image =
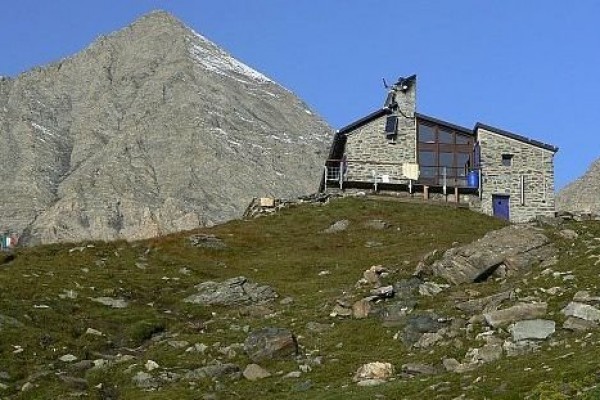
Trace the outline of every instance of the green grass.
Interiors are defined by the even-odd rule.
[[[234,221],[213,228],[167,236],[147,241],[51,245],[17,250],[14,260],[4,263],[0,259],[0,314],[18,319],[24,326],[0,328],[0,371],[10,376],[0,382],[8,387],[0,392],[0,397],[31,399],[67,398],[75,390],[66,386],[57,376],[65,374],[87,378],[89,385],[82,398],[157,399],[196,399],[207,393],[216,393],[218,398],[303,399],[369,399],[381,394],[387,398],[455,397],[464,392],[468,398],[523,398],[528,392],[534,399],[559,398],[595,384],[597,352],[594,345],[581,346],[583,335],[559,331],[554,339],[562,344],[553,347],[543,344],[544,351],[517,358],[506,358],[462,375],[446,373],[425,378],[401,378],[374,388],[359,388],[350,379],[362,363],[388,360],[399,370],[403,363],[421,361],[439,364],[444,356],[462,357],[469,347],[482,346],[472,335],[445,346],[422,350],[409,349],[393,337],[399,328],[384,328],[376,317],[360,320],[330,318],[329,314],[337,298],[359,299],[367,290],[354,289],[363,271],[373,265],[382,265],[391,271],[389,283],[411,275],[421,257],[435,249],[444,250],[457,243],[468,243],[504,225],[501,221],[462,209],[346,197],[324,206],[306,205],[286,209],[277,214],[248,221]],[[284,375],[309,359],[261,362],[274,376],[256,383],[243,380],[198,381],[193,387],[184,381],[164,384],[159,391],[146,392],[135,387],[130,378],[151,358],[165,371],[175,372],[202,367],[208,358],[236,363],[243,369],[250,361],[239,348],[231,359],[217,352],[216,343],[226,346],[245,341],[244,326],[253,329],[268,326],[289,327],[298,337],[303,355],[322,356],[322,363],[298,379],[283,379]],[[270,318],[258,317],[240,308],[204,307],[181,301],[194,292],[194,285],[207,280],[221,280],[241,275],[275,288],[282,298],[290,296],[295,300],[286,306],[274,301]],[[575,270],[578,288],[567,288],[564,295],[549,301],[554,317],[579,288],[594,289],[600,284],[596,268],[586,253],[585,237],[600,237],[600,223],[571,224],[582,236],[573,244],[549,231],[561,249],[561,261],[553,270]],[[434,298],[419,299],[418,310],[434,309],[441,315],[461,317],[452,299],[466,289],[476,290],[483,295],[511,287],[535,293],[534,287],[564,285],[550,277],[541,277],[535,268],[523,284],[521,276],[503,283],[494,281],[455,287]],[[74,354],[81,360],[131,353],[135,358],[100,370],[77,371],[57,358],[65,354]],[[212,233],[228,245],[223,249],[191,248],[186,237],[195,232]],[[169,339],[209,345],[205,356],[169,346]],[[115,310],[89,299],[104,296],[123,298],[129,302],[129,308]],[[351,220],[348,230],[335,234],[321,233],[332,223],[341,219]],[[311,321],[335,325],[321,334],[306,330],[306,324]],[[374,230],[363,225],[371,219],[382,219],[392,225],[388,230]],[[23,394],[17,389],[30,379],[35,386]],[[103,337],[85,334],[89,327],[104,333]],[[599,335],[595,332],[585,341],[596,344]],[[307,379],[312,383],[306,391],[298,386]],[[46,374],[32,379],[36,372]],[[554,368],[546,372],[543,364]],[[559,358],[572,351],[573,356]]]

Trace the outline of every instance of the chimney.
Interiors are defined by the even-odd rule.
[[[400,77],[389,89],[389,93],[384,106],[394,111],[402,117],[409,118],[413,118],[416,110],[416,75],[412,75],[406,78]]]

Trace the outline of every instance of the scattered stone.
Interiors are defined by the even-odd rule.
[[[363,279],[367,282],[365,283],[371,284],[377,287],[381,286],[380,277],[386,270],[380,265],[376,265],[371,267],[363,272]]]
[[[496,361],[502,357],[503,351],[501,344],[496,343],[489,343],[479,348],[472,349],[466,353],[465,359],[472,363],[477,363],[482,364],[491,362]]]
[[[27,382],[21,386],[20,390],[21,392],[25,392],[32,389],[34,387],[33,383],[29,382]]]
[[[563,324],[563,328],[568,330],[577,331],[584,331],[598,328],[599,324],[593,321],[590,321],[575,317],[568,317]]]
[[[449,372],[462,373],[470,371],[474,369],[478,364],[462,364],[457,360],[453,358],[445,358],[441,361],[445,370]]]
[[[19,328],[24,326],[23,324],[16,319],[11,317],[0,314],[0,330],[4,327],[14,327]]]
[[[352,316],[352,307],[349,305],[342,301],[338,300],[331,313],[330,314],[331,317],[338,317],[336,316],[344,317],[348,317]]]
[[[485,310],[490,311],[496,310],[499,305],[504,301],[510,299],[514,293],[511,291],[506,291],[499,293],[493,295],[481,298],[475,299],[470,300],[456,304],[456,307],[460,310],[465,312],[472,313],[481,312]]]
[[[505,341],[502,346],[507,356],[511,357],[515,356],[519,356],[532,353],[536,351],[540,348],[539,344],[534,341],[527,340],[523,340],[518,342]]]
[[[403,325],[406,319],[406,316],[413,310],[417,303],[415,300],[409,299],[407,300],[403,300],[397,301],[393,303],[385,305],[381,313],[382,323],[383,327],[394,327]]]
[[[205,379],[211,379],[220,377],[225,376],[237,377],[240,373],[240,369],[237,365],[228,363],[223,363],[217,362],[213,364],[203,367],[189,371],[183,375],[185,379],[191,381]]]
[[[547,303],[543,302],[538,303],[521,303],[508,308],[489,312],[483,314],[487,324],[495,328],[501,326],[506,325],[521,320],[538,318],[546,314],[547,310]]]
[[[189,342],[184,340],[180,341],[172,340],[167,342],[169,346],[170,346],[176,349],[180,349],[189,346]]]
[[[284,298],[280,301],[281,306],[282,305],[288,305],[293,303],[294,302],[294,298],[289,296]]]
[[[367,299],[362,299],[355,302],[352,307],[352,314],[355,319],[363,319],[368,317],[371,310],[371,302]]]
[[[565,239],[570,240],[576,240],[579,236],[579,235],[576,231],[569,229],[564,229],[560,231],[559,230],[558,234]]]
[[[402,365],[401,369],[403,373],[409,376],[426,375],[433,375],[439,373],[438,369],[432,365],[428,364],[414,363],[408,363]]]
[[[515,342],[532,339],[543,340],[547,338],[555,332],[555,322],[551,320],[535,319],[532,320],[516,321],[509,329]]]
[[[75,356],[71,354],[67,354],[60,357],[59,360],[63,362],[72,362],[77,360],[78,358]]]
[[[159,381],[150,374],[146,372],[140,371],[132,377],[132,382],[138,387],[144,389],[150,389],[159,387],[160,385]]]
[[[223,249],[227,247],[225,243],[220,239],[214,235],[210,234],[206,234],[198,233],[200,234],[195,234],[188,237],[189,243],[194,247],[198,247],[214,249]]]
[[[569,316],[576,317],[587,321],[600,322],[600,310],[593,306],[581,303],[575,302],[570,302],[566,307],[561,310],[562,313],[568,317]]]
[[[356,372],[353,378],[353,382],[370,381],[375,380],[379,383],[383,382],[387,380],[392,377],[394,373],[394,369],[392,363],[382,362],[373,362],[362,365]]]
[[[376,297],[382,299],[390,298],[394,296],[394,289],[393,285],[389,285],[387,286],[379,287],[372,290],[370,292],[371,295]]]
[[[85,334],[89,335],[98,336],[103,336],[105,335],[101,332],[95,329],[91,328],[87,328],[87,329],[85,332]]]
[[[300,378],[302,373],[301,371],[292,371],[282,377],[288,379],[288,378],[297,379],[295,378]]]
[[[158,368],[159,368],[159,364],[152,360],[147,360],[146,364],[145,362],[145,367],[147,371],[152,371]]]
[[[575,302],[587,303],[596,302],[600,302],[600,297],[596,296],[591,296],[589,292],[590,291],[579,291],[574,295],[573,300]]]
[[[382,220],[376,219],[374,220],[370,220],[364,223],[364,226],[371,229],[378,230],[383,230],[388,229],[391,225],[384,221]]]
[[[97,297],[95,298],[91,298],[89,299],[93,301],[110,307],[120,309],[125,308],[129,305],[127,301],[123,299],[119,299],[108,297]]]
[[[293,386],[292,390],[295,392],[305,392],[311,389],[313,385],[312,381],[308,380],[304,381],[303,381]]]
[[[211,281],[201,283],[195,286],[197,293],[186,298],[184,301],[189,303],[207,305],[215,305],[230,306],[257,303],[271,301],[279,296],[270,286],[253,283],[243,276],[239,276],[219,283]]]
[[[318,333],[322,333],[332,328],[332,324],[328,324],[313,322],[308,322],[306,325],[306,329],[311,332]]]
[[[450,287],[450,285],[444,284],[438,284],[434,282],[425,282],[420,285],[419,286],[419,294],[425,296],[434,296],[438,294],[448,287]]]
[[[438,317],[434,315],[424,314],[417,314],[415,315],[409,315],[406,319],[406,324],[401,337],[403,343],[408,346],[412,346],[419,341],[424,333],[434,333],[444,327],[444,323],[440,322]]]
[[[256,364],[250,364],[243,370],[243,375],[247,380],[254,381],[272,376],[267,370]]]
[[[190,352],[203,353],[208,349],[208,348],[209,347],[202,343],[197,343],[192,346],[187,348],[186,351],[186,352]]]
[[[350,221],[348,220],[339,220],[341,221],[337,221],[334,223],[328,228],[323,231],[325,233],[336,233],[344,231],[349,227]]]
[[[281,328],[264,328],[259,330],[251,332],[244,344],[244,349],[252,361],[257,362],[267,359],[283,359],[298,355],[298,344],[295,336],[289,330]]]

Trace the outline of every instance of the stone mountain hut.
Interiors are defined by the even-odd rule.
[[[553,160],[557,147],[481,123],[470,129],[416,112],[416,100],[417,79],[415,75],[406,78],[401,78],[390,88],[384,107],[336,131],[325,167],[320,189],[324,192],[362,190],[392,192],[400,196],[420,196],[467,204],[478,211],[514,222],[526,222],[538,216],[553,216],[555,212],[554,197],[554,171]]]

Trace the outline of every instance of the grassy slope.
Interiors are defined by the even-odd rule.
[[[18,398],[60,398],[70,391],[58,377],[61,373],[85,377],[90,384],[85,398],[110,398],[111,392],[122,399],[192,399],[215,391],[215,382],[205,381],[193,387],[183,382],[165,385],[157,392],[143,392],[132,385],[131,378],[151,358],[164,369],[175,372],[203,366],[203,357],[148,340],[158,330],[191,343],[227,345],[244,341],[246,334],[230,325],[248,326],[252,329],[268,326],[289,327],[298,337],[304,353],[323,356],[323,362],[297,380],[282,378],[277,372],[298,370],[297,361],[275,361],[264,364],[275,376],[258,382],[224,380],[224,389],[217,392],[219,398],[363,399],[380,394],[390,398],[416,398],[436,395],[449,399],[467,390],[470,397],[517,398],[530,391],[557,393],[589,384],[589,374],[595,374],[596,353],[580,343],[581,335],[559,332],[560,344],[535,355],[506,359],[463,375],[445,374],[423,379],[398,380],[375,388],[360,388],[351,382],[352,373],[364,362],[390,361],[398,368],[406,362],[425,361],[439,363],[442,356],[462,358],[470,343],[422,352],[410,351],[392,337],[397,330],[382,327],[377,319],[339,320],[328,317],[336,299],[349,292],[360,298],[353,286],[366,268],[379,263],[394,271],[390,281],[411,275],[419,258],[433,249],[448,249],[454,242],[467,243],[482,236],[485,232],[503,226],[500,221],[462,209],[458,209],[360,199],[342,199],[325,206],[302,206],[285,210],[278,214],[250,221],[235,221],[205,231],[224,239],[228,248],[221,250],[191,248],[186,233],[138,243],[95,243],[81,251],[69,251],[79,245],[55,245],[19,250],[14,261],[0,265],[0,314],[16,318],[26,326],[0,328],[0,370],[11,375],[0,395]],[[193,285],[206,280],[220,280],[240,275],[273,286],[282,297],[293,296],[294,302],[288,305],[273,304],[275,315],[267,319],[252,316],[237,309],[209,308],[187,304],[181,300],[194,292]],[[557,240],[565,255],[555,270],[578,268],[576,275],[581,287],[594,287],[599,281],[582,241],[573,244]],[[137,359],[100,370],[74,371],[57,358],[72,353],[80,359],[98,359],[104,354],[133,353]],[[435,308],[443,314],[459,316],[449,300],[465,288],[460,286],[439,297],[420,302],[419,309]],[[127,309],[114,309],[92,302],[89,298],[103,296],[122,297],[132,302]],[[351,225],[347,231],[333,235],[320,232],[338,219],[350,219]],[[306,330],[305,324],[311,321],[336,325],[321,335]],[[209,355],[244,366],[250,362],[241,350],[230,360],[211,349]],[[362,222],[381,218],[393,226],[380,232],[363,226]],[[34,387],[21,395],[15,388],[37,372],[47,374],[34,380]],[[600,238],[600,224],[576,225],[575,229]],[[574,295],[574,287],[563,296],[549,302],[555,311]],[[507,288],[492,282],[475,286],[483,294]],[[557,285],[550,277],[536,278],[535,286],[549,287]],[[529,283],[518,280],[507,284],[536,294]],[[308,379],[313,383],[308,391],[295,391],[295,386]],[[83,334],[88,327],[104,332],[105,338]],[[60,298],[66,289],[77,293],[77,298]],[[365,247],[366,242],[380,242],[383,246]],[[555,386],[563,381],[571,384],[566,389]],[[596,332],[586,342],[597,340]],[[328,269],[328,276],[318,273]],[[19,345],[24,351],[14,353]]]

